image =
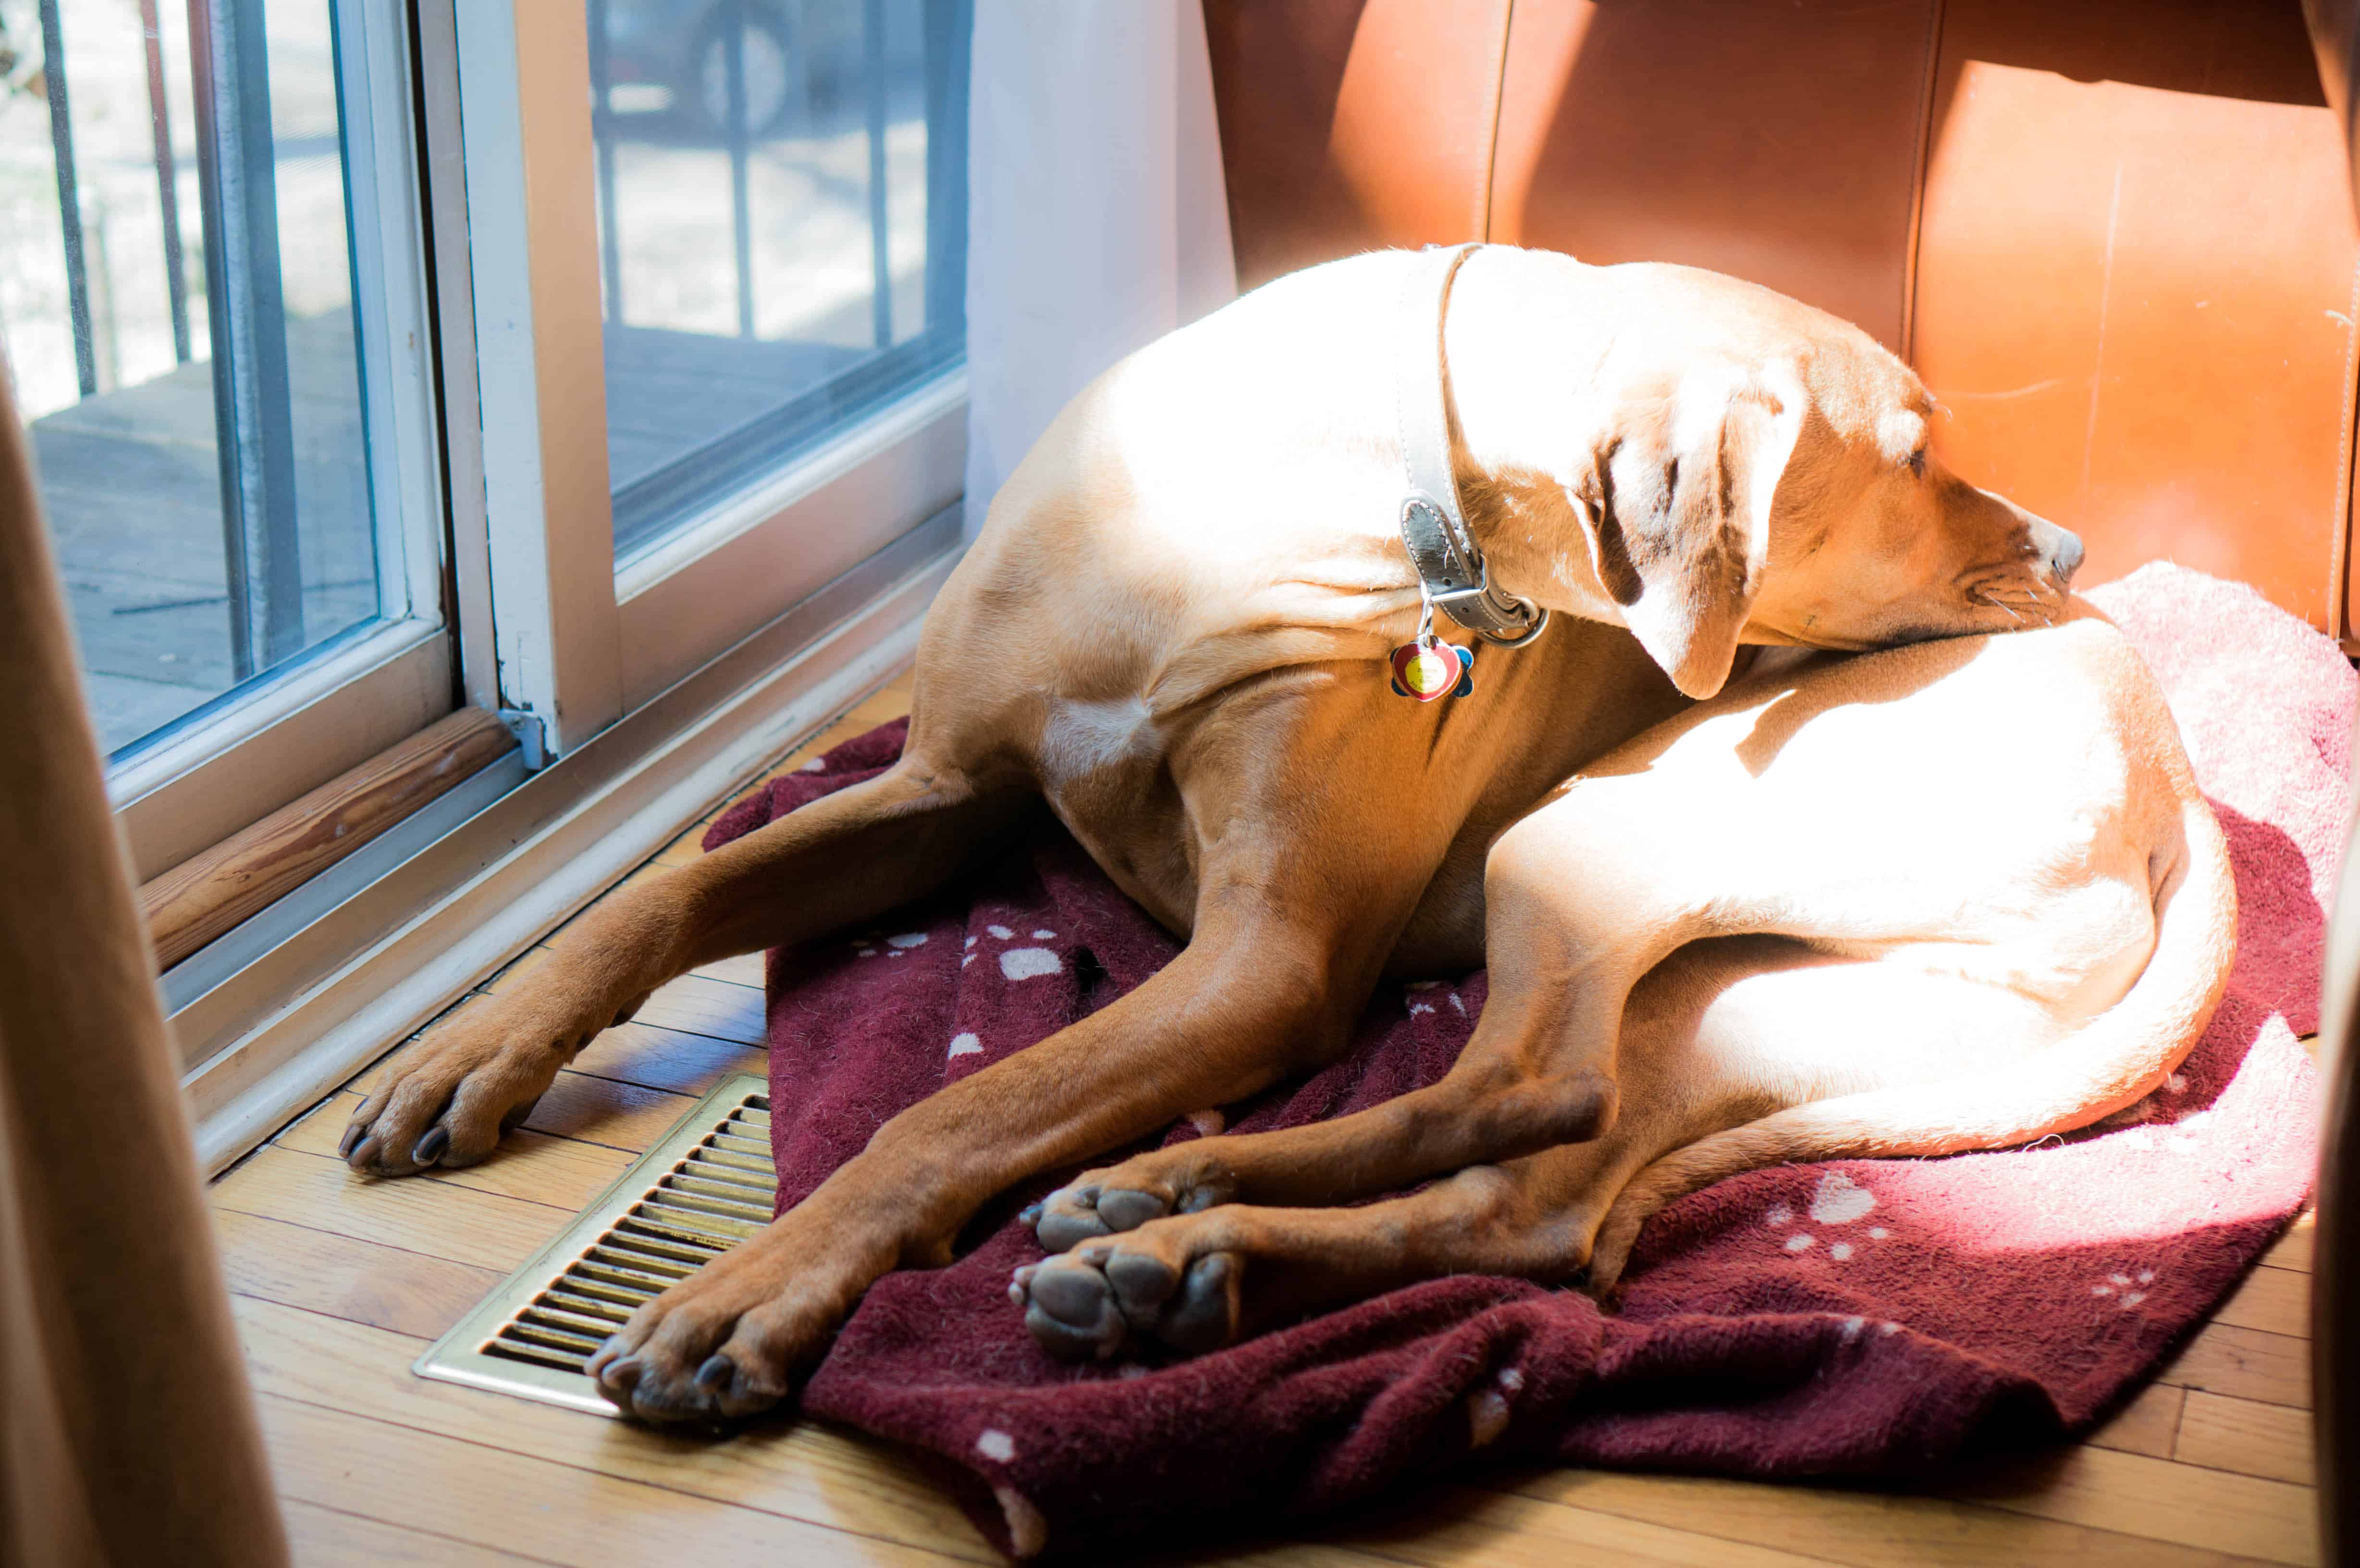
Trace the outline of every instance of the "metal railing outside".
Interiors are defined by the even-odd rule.
[[[228,633],[235,678],[241,681],[300,654],[306,648],[285,304],[280,274],[268,53],[260,0],[188,0],[189,22],[222,520]],[[90,262],[82,224],[60,0],[39,0],[44,93],[48,103],[78,385],[84,398],[99,394]],[[177,363],[192,358],[186,278],[158,0],[139,0],[170,323]]]

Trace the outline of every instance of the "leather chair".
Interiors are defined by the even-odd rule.
[[[1557,248],[1593,261],[1685,261],[1758,280],[1854,321],[1914,363],[1950,413],[1937,438],[1954,467],[2082,533],[2092,584],[2162,556],[2249,583],[2334,636],[2352,637],[2347,571],[2360,256],[2341,142],[2296,0],[1906,0],[1865,10],[1844,0],[1653,0],[1643,5],[1571,0],[1205,0],[1241,285],[1372,245],[1488,240]]]
[[[1557,248],[1592,261],[1687,262],[1755,279],[1854,321],[1914,364],[1948,411],[1936,438],[1952,466],[2082,534],[2090,584],[2164,557],[2250,583],[2355,649],[2351,532],[2360,253],[2353,200],[2360,0],[1907,0],[1864,9],[1846,0],[1205,0],[1240,286],[1371,246],[1487,240]],[[2360,1063],[2342,1039],[2360,1004],[2360,885],[2332,931],[2325,1051],[2329,1092],[2314,1289],[2315,1397],[2325,1561],[2360,1568],[2360,1337],[2352,1280],[2360,1247]]]

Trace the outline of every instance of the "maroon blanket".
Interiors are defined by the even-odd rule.
[[[2313,1072],[2296,1038],[2315,1029],[2323,917],[2344,835],[2355,676],[2332,643],[2246,590],[2176,568],[2154,567],[2090,595],[2117,619],[2159,675],[2235,856],[2242,946],[2226,999],[2201,1044],[2157,1095],[2088,1133],[2004,1153],[1761,1170],[1671,1206],[1642,1236],[1621,1312],[1519,1279],[1462,1276],[1410,1287],[1197,1360],[1065,1367],[1036,1349],[1005,1292],[1011,1269],[1042,1255],[1013,1213],[1063,1178],[1047,1175],[979,1215],[956,1265],[889,1276],[870,1290],[803,1395],[804,1410],[933,1451],[974,1473],[999,1500],[978,1516],[1005,1548],[1065,1553],[1124,1536],[1182,1536],[1331,1508],[1462,1461],[1468,1452],[1765,1476],[1926,1474],[1974,1449],[2053,1438],[2091,1424],[2223,1296],[2304,1200],[2314,1163]],[[1043,1037],[1142,981],[1176,951],[1062,833],[1046,829],[967,885],[861,933],[770,954],[769,1013],[775,1143],[782,1205],[800,1200],[900,1108]],[[1466,1041],[1486,993],[1481,973],[1378,995],[1345,1062],[1229,1112],[1240,1130],[1272,1128],[1359,1109],[1439,1077]],[[889,764],[903,735],[898,724],[862,736],[732,810],[708,835],[708,848]]]

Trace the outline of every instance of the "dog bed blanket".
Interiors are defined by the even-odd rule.
[[[2092,593],[2156,670],[2233,851],[2240,905],[2238,960],[2225,998],[2200,1045],[2158,1093],[2099,1127],[2025,1149],[1926,1160],[1856,1160],[1754,1171],[1686,1198],[1650,1223],[1632,1259],[1620,1312],[1603,1312],[1588,1295],[1512,1279],[1459,1276],[1412,1286],[1200,1358],[1064,1366],[1036,1348],[1006,1295],[1011,1271],[1042,1254],[1014,1213],[1071,1173],[1048,1174],[979,1214],[953,1266],[890,1275],[871,1289],[803,1392],[803,1410],[934,1452],[978,1476],[977,1519],[1011,1553],[1065,1552],[1320,1513],[1483,1455],[1768,1476],[1925,1475],[1967,1454],[2053,1439],[2092,1425],[2224,1295],[2305,1200],[2314,1166],[2314,1072],[2297,1038],[2316,1029],[2324,918],[2344,836],[2355,673],[2332,642],[2245,588],[2159,564]],[[904,1105],[1039,1040],[1147,978],[1178,946],[1052,826],[957,887],[866,930],[771,953],[768,970],[773,1130],[782,1206],[802,1199]],[[1380,992],[1346,1060],[1227,1112],[1237,1130],[1268,1129],[1354,1111],[1439,1078],[1466,1042],[1486,996],[1480,972]],[[735,807],[707,835],[708,848],[890,765],[905,732],[897,723],[850,742]],[[1201,1135],[1183,1120],[1165,1141]]]

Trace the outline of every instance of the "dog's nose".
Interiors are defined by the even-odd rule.
[[[2032,529],[2034,544],[2047,561],[2060,584],[2068,583],[2084,558],[2083,541],[2075,533],[2042,519],[2035,518]]]
[[[2052,550],[2052,567],[2060,583],[2069,583],[2084,558],[2084,546],[2080,537],[2071,531],[2060,528],[2058,532],[2060,537]]]

